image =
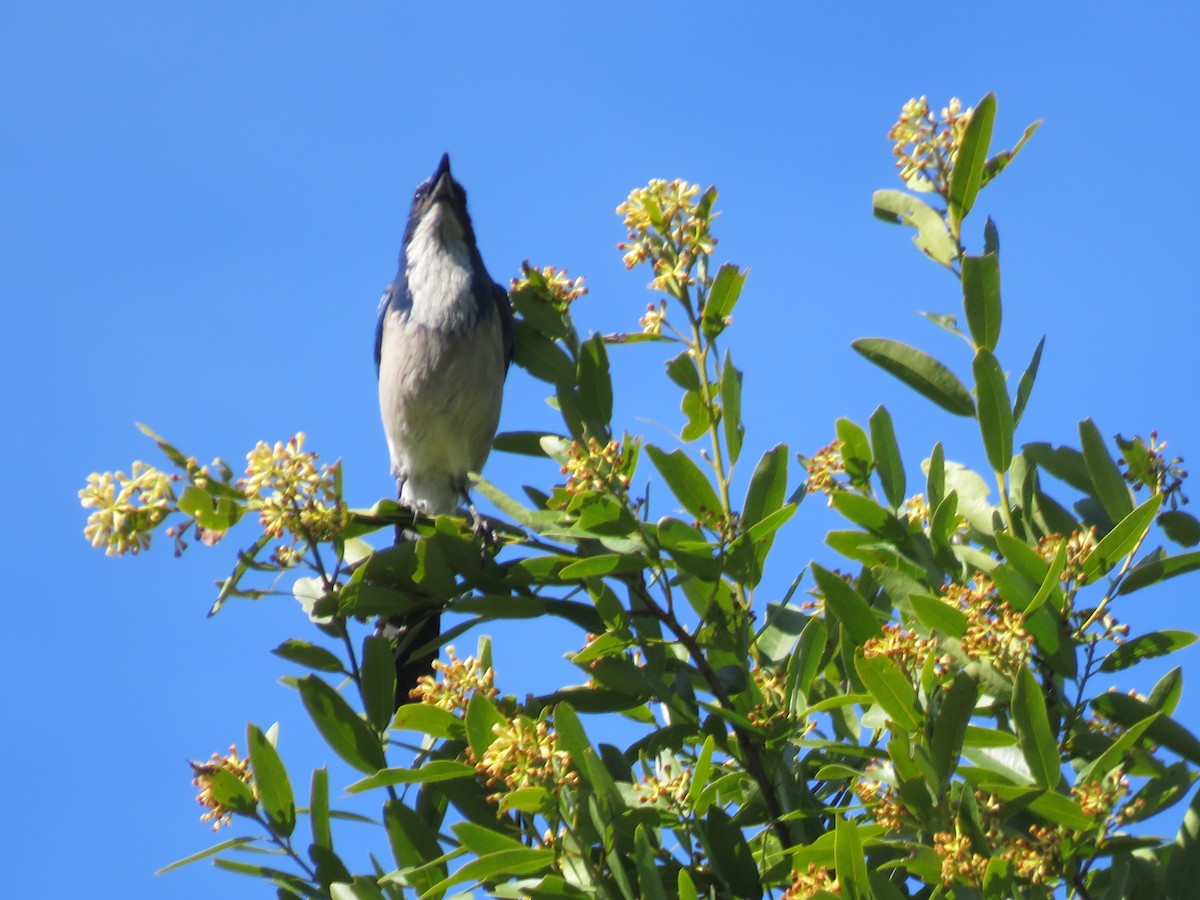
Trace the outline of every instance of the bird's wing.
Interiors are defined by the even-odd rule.
[[[500,320],[504,350],[505,365],[506,373],[513,357],[514,333],[513,316],[511,306],[507,292],[499,284],[493,283],[492,287],[494,303]]]
[[[380,369],[384,322],[390,308],[395,290],[395,285],[391,283],[383,293],[379,303],[375,333],[374,352],[374,358],[378,379]]]

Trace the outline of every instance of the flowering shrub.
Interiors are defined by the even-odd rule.
[[[976,421],[989,471],[979,475],[932,447],[912,490],[889,412],[880,405],[865,426],[840,418],[827,444],[790,471],[791,453],[782,443],[757,460],[743,497],[732,490],[743,444],[742,373],[722,346],[747,275],[735,265],[713,266],[716,189],[655,179],[622,202],[625,265],[650,267],[655,298],[632,333],[580,338],[569,313],[587,288],[560,269],[525,267],[512,286],[518,365],[551,387],[564,432],[499,434],[498,449],[553,459],[563,479],[514,497],[481,479],[475,486],[501,513],[486,541],[464,520],[418,516],[387,500],[366,511],[345,508],[339,471],[303,448],[303,436],[251,450],[243,479],[218,460],[204,467],[156,437],[175,472],[135,463],[131,473],[93,474],[79,496],[90,513],[84,536],[109,553],[142,552],[161,527],[182,552],[188,533],[211,545],[246,517],[260,526],[217,598],[263,595],[252,579],[304,567],[295,587],[315,633],[276,647],[276,654],[311,673],[291,680],[324,741],[359,777],[345,790],[378,795],[390,860],[334,839],[328,771],[316,770],[306,810],[300,811],[273,736],[249,725],[245,758],[235,749],[192,767],[206,822],[250,829],[196,857],[268,880],[282,897],[438,897],[477,886],[498,897],[1183,897],[1194,879],[1200,805],[1193,803],[1174,841],[1135,836],[1130,828],[1181,803],[1200,771],[1200,741],[1173,719],[1183,677],[1176,668],[1145,697],[1095,689],[1096,679],[1182,648],[1196,636],[1172,630],[1134,636],[1115,617],[1125,596],[1200,567],[1200,551],[1143,550],[1159,540],[1185,548],[1200,544],[1200,521],[1182,509],[1185,472],[1157,436],[1116,440],[1116,457],[1091,419],[1079,424],[1080,449],[1014,440],[1035,383],[1043,345],[1013,384],[995,354],[1001,326],[999,238],[989,219],[979,253],[968,253],[962,228],[982,189],[1010,163],[1036,126],[1009,151],[989,153],[996,101],[990,94],[971,109],[952,99],[936,118],[924,98],[907,103],[890,135],[906,190],[875,193],[877,216],[913,228],[918,249],[957,277],[967,330],[946,315],[933,320],[963,338],[969,357],[956,370],[916,348],[883,337],[856,340],[855,350],[948,413]],[[557,616],[580,628],[580,649],[571,655],[586,681],[522,700],[505,694],[486,640],[464,661],[451,648],[396,709],[393,646],[372,623],[422,607],[456,609],[477,624],[510,617]],[[613,434],[609,351],[637,341],[673,347],[665,372],[681,392],[681,446],[669,450],[637,436]],[[826,536],[847,573],[772,555],[773,539],[808,493],[819,493],[846,524]],[[613,713],[643,729],[626,748],[595,740]],[[784,596],[761,586],[767,565],[796,577]],[[362,538],[399,526],[413,538],[374,550]],[[657,474],[654,501],[633,488],[644,458]],[[1053,478],[1080,495],[1070,510],[1048,492]]]

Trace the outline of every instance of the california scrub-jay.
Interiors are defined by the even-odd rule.
[[[468,472],[482,470],[498,425],[504,380],[512,357],[513,335],[512,314],[506,291],[489,276],[477,247],[463,188],[451,175],[448,155],[443,155],[432,177],[416,188],[404,234],[397,276],[384,292],[379,309],[375,346],[381,416],[402,504],[429,515],[453,514],[460,499],[467,499]],[[405,653],[437,639],[440,615],[434,610],[419,621],[392,622],[384,631],[399,642],[397,699],[403,701],[419,675],[428,674],[435,652],[413,659]]]

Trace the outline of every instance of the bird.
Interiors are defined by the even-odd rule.
[[[381,417],[400,503],[413,511],[432,516],[454,514],[461,499],[469,505],[468,472],[479,472],[487,459],[499,421],[504,383],[513,356],[513,317],[506,290],[492,280],[481,257],[467,206],[466,192],[451,174],[449,154],[443,154],[432,176],[416,187],[403,237],[397,274],[380,299],[375,337],[375,356]],[[430,673],[440,629],[440,610],[428,610],[387,621],[382,630],[396,648],[397,706],[404,702],[420,676]],[[428,647],[435,645],[415,658],[410,651]],[[397,540],[409,537],[397,527]],[[481,521],[471,506],[478,528]]]

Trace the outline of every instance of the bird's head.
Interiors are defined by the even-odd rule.
[[[466,193],[462,186],[451,176],[449,155],[444,153],[433,175],[417,187],[414,194],[404,237],[404,244],[406,248],[419,233],[427,241],[435,241],[449,248],[459,246],[474,248],[475,238],[466,205]]]

